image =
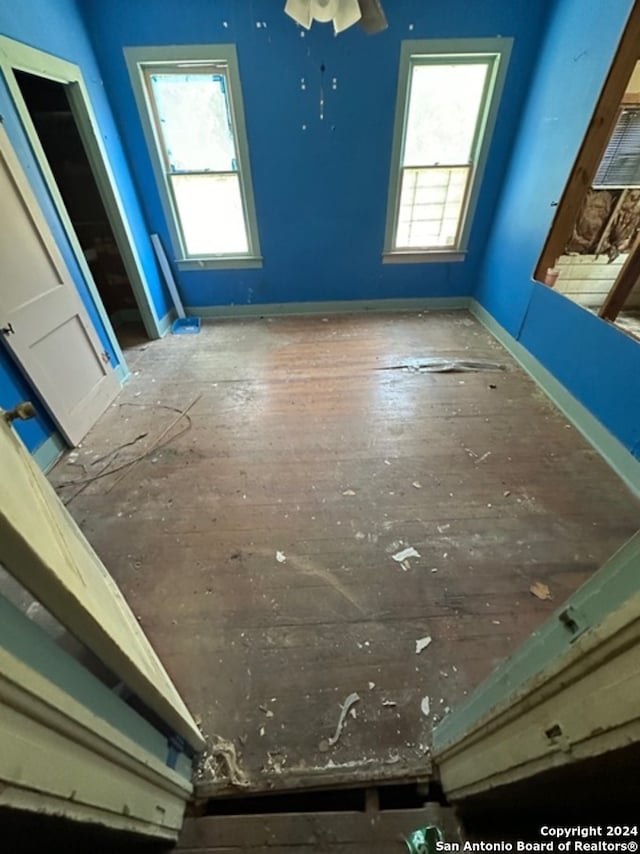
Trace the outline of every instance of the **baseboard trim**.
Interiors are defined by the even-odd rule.
[[[36,450],[32,454],[33,459],[40,469],[45,473],[49,471],[68,447],[63,438],[57,432],[49,436],[41,446]]]
[[[188,316],[198,316],[204,319],[220,318],[299,315],[332,314],[347,314],[367,312],[386,312],[448,310],[468,309],[469,297],[458,297],[360,300],[342,301],[299,302],[216,306],[191,306],[184,308]]]
[[[125,384],[126,381],[130,375],[130,372],[126,363],[127,362],[121,362],[114,367],[115,372],[121,386]]]
[[[595,449],[635,495],[640,495],[640,463],[623,444],[610,433],[585,406],[578,401],[529,351],[506,331],[493,317],[489,312],[474,299],[470,299],[468,309],[532,378],[562,413]]]
[[[158,332],[161,339],[169,332],[174,321],[176,317],[176,312],[172,309],[163,317],[158,320]],[[194,310],[194,314],[197,314],[197,310]]]

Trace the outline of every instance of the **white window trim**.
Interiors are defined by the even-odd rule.
[[[262,265],[245,122],[245,118],[236,49],[233,44],[218,45],[203,45],[140,47],[126,47],[124,52],[152,165],[178,268],[182,270],[193,270],[231,268],[256,268]],[[164,64],[168,66],[176,62],[213,63],[224,63],[228,69],[228,80],[239,170],[239,175],[249,247],[249,252],[240,254],[207,255],[200,257],[188,255],[185,250],[178,224],[178,216],[168,184],[163,162],[162,148],[152,116],[152,108],[144,76],[144,66],[156,68]]]
[[[404,263],[457,262],[465,260],[474,213],[477,202],[505,79],[513,41],[510,37],[489,39],[406,40],[402,41],[398,83],[385,232],[383,263],[400,264]],[[479,126],[474,148],[471,182],[467,195],[466,205],[462,214],[458,243],[449,249],[441,247],[426,250],[416,249],[394,249],[400,193],[401,160],[404,144],[408,107],[410,72],[414,64],[431,56],[458,56],[466,58],[473,54],[496,57],[492,72],[488,77],[486,95],[482,102],[489,105]]]

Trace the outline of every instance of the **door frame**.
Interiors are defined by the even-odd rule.
[[[193,759],[207,742],[118,587],[0,409],[0,468],[7,476],[0,480],[0,564],[20,587],[0,582],[0,797],[0,806],[51,814],[172,841],[177,838],[187,803],[192,793]],[[52,629],[29,618],[26,605],[32,597],[58,624]],[[82,645],[71,649],[59,642],[62,627]]]
[[[640,708],[628,700],[640,690],[640,668],[637,663],[637,646],[640,639],[640,580],[637,573],[640,560],[640,532],[635,534],[457,708],[437,725],[433,732],[433,756],[446,797],[455,802],[534,776],[546,770],[593,757],[640,739]],[[606,684],[608,688],[599,698],[594,686]]]
[[[0,806],[58,816],[78,822],[92,822],[114,829],[175,842],[181,826],[185,808],[193,792],[191,759],[186,754],[172,750],[167,738],[62,648],[42,629],[0,594],[0,710],[4,721],[0,736]]]
[[[50,279],[43,290],[36,288],[26,302],[5,301],[5,293],[0,293],[3,322],[16,323],[18,336],[8,335],[3,343],[8,353],[20,370],[29,380],[64,439],[72,446],[80,442],[117,395],[121,385],[118,375],[78,292],[66,262],[4,125],[0,123],[0,159],[3,178],[7,180],[8,215],[22,221],[23,229],[16,237],[18,253],[13,263],[23,268],[21,261],[26,245],[19,244],[21,240],[35,239],[30,251],[42,254]],[[51,372],[43,369],[41,361],[35,354],[31,355],[31,345],[53,333],[59,324],[73,319],[80,325],[85,348],[81,351],[62,342],[57,349],[97,368],[93,377],[79,389],[80,395],[72,405],[59,394],[59,383]],[[53,320],[45,310],[35,308],[42,300],[49,303],[52,310],[58,311],[57,320]]]
[[[162,338],[162,325],[154,306],[139,254],[134,241],[126,212],[101,135],[81,69],[73,63],[4,36],[0,36],[0,67],[15,108],[76,260],[120,366],[119,373],[122,380],[127,377],[128,371],[125,359],[80,244],[17,81],[13,70],[24,71],[66,86],[71,109],[79,132],[142,318],[145,330],[150,339]]]

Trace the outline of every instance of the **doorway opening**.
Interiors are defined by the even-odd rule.
[[[534,274],[535,278],[640,341],[640,48],[640,3],[635,3],[579,153],[557,209],[556,215]]]
[[[73,228],[118,341],[123,351],[138,346],[148,340],[134,292],[89,159],[64,84],[23,71],[15,70],[15,77]]]

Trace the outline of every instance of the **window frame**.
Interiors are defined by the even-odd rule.
[[[178,269],[191,270],[235,268],[256,268],[262,265],[246,129],[245,117],[236,48],[232,44],[145,47],[125,47],[124,53],[149,154]],[[165,148],[157,125],[157,107],[151,93],[147,75],[154,73],[187,71],[190,65],[194,70],[214,67],[226,77],[229,107],[232,121],[238,166],[238,174],[249,252],[199,255],[188,255],[176,203],[167,173]]]
[[[511,38],[482,39],[406,40],[401,43],[401,49],[388,196],[383,255],[383,263],[413,263],[465,261],[470,232],[502,94],[513,42]],[[457,59],[461,63],[472,63],[480,59],[490,60],[484,87],[479,116],[475,129],[467,185],[461,214],[458,224],[456,245],[449,247],[419,248],[395,248],[403,174],[405,169],[430,167],[405,167],[402,162],[405,148],[413,67],[417,65],[445,64]]]

